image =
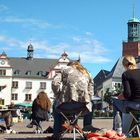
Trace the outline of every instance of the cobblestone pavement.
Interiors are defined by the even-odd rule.
[[[51,136],[52,135],[51,133],[35,134],[34,132],[35,128],[27,128],[26,125],[29,124],[30,121],[28,119],[21,122],[17,123],[11,128],[15,130],[16,130],[17,134],[9,134],[3,133],[5,134],[0,134],[0,140],[46,140],[47,138],[47,136]],[[93,126],[98,128],[102,128],[111,129],[112,127],[112,119],[93,119]],[[49,122],[51,121],[47,122],[42,122],[42,124],[43,130],[44,130],[50,126],[53,126],[53,122]],[[73,135],[71,134],[66,134],[65,138],[68,140],[68,139],[72,139],[73,137]],[[79,120],[78,123],[82,128],[82,120]],[[1,121],[0,124],[3,124]]]

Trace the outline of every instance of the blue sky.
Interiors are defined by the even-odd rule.
[[[80,54],[81,59],[81,63],[92,73],[93,77],[102,69],[108,70],[110,71],[116,62],[118,58],[122,55],[122,41],[127,39],[127,23],[130,18],[132,18],[133,8],[133,2],[135,5],[135,17],[140,19],[140,0],[0,0],[0,53],[4,52],[10,57],[27,57],[27,46],[29,45],[30,41],[34,47],[34,57],[45,58],[60,58],[61,54],[65,51],[70,59],[78,59]]]

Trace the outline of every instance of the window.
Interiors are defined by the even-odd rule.
[[[115,83],[115,86],[113,87],[117,88],[121,88],[122,84],[120,83]]]
[[[0,105],[4,105],[4,99],[0,99]]]
[[[18,94],[16,93],[12,93],[11,98],[11,100],[18,100]]]
[[[31,71],[27,71],[26,74],[27,75],[31,75]]]
[[[31,99],[32,95],[30,94],[25,94],[25,101],[31,101]]]
[[[44,71],[40,71],[36,74],[39,76],[43,76],[44,77],[48,75],[50,73],[46,71],[42,72]]]
[[[5,76],[6,74],[6,70],[0,70],[0,76]]]
[[[12,88],[18,88],[18,81],[13,81],[12,84]]]
[[[26,89],[32,89],[32,82],[26,82]]]
[[[15,70],[14,73],[15,75],[19,75],[20,71],[21,70]]]
[[[40,76],[42,76],[43,72],[44,71],[39,71],[38,74]]]
[[[40,82],[40,89],[46,89],[46,82]]]

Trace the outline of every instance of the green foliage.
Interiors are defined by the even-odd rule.
[[[109,88],[107,88],[106,93],[104,95],[104,101],[108,103],[110,105],[113,103],[111,101],[112,93]]]
[[[110,105],[112,105],[111,97],[114,96],[118,96],[121,92],[122,94],[123,89],[122,86],[115,86],[115,90],[112,90],[111,92],[110,88],[107,88],[107,89],[104,95],[104,101],[108,103]]]
[[[113,92],[114,94],[113,95],[117,96],[121,93],[123,92],[123,88],[121,84],[120,86],[115,86],[115,90]]]

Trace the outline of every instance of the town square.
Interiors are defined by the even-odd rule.
[[[0,140],[54,140],[67,139],[106,140],[136,140],[140,139],[140,10],[140,0],[105,0],[33,0],[1,0],[0,3],[0,91]]]

